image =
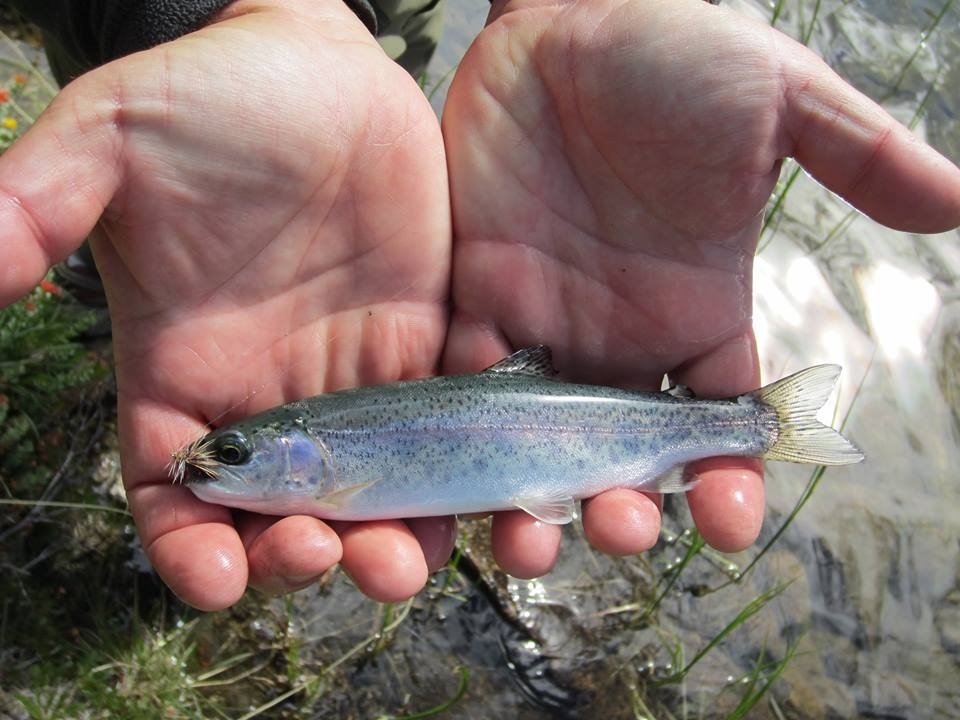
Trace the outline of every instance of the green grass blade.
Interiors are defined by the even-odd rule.
[[[892,88],[878,102],[882,104],[889,100],[899,92],[907,74],[922,50],[927,47],[927,42],[932,33],[936,31],[944,17],[954,4],[954,0],[947,0],[936,15],[932,19],[930,24],[921,32],[920,40],[912,53],[902,67],[900,72],[893,84]]]
[[[928,86],[923,97],[915,110],[913,115],[907,125],[911,130],[915,130],[917,126],[926,113],[928,105],[939,85],[943,72],[942,65],[938,70],[934,78]]]
[[[770,22],[770,26],[774,27],[778,21],[782,13],[785,6],[785,0],[777,0],[776,5],[774,6]]]
[[[641,621],[649,617],[659,606],[678,580],[683,571],[697,554],[703,549],[706,543],[699,531],[694,530],[686,552],[681,560],[667,570],[663,577],[668,578],[661,590],[644,611],[640,618]]]
[[[716,635],[700,650],[692,658],[681,670],[665,678],[654,681],[652,684],[656,686],[679,683],[683,680],[702,658],[708,654],[730,634],[750,618],[759,612],[772,600],[783,592],[793,581],[791,580],[777,585],[761,594],[752,600]]]
[[[460,666],[455,669],[459,674],[458,687],[453,697],[444,702],[426,710],[413,714],[401,716],[385,716],[380,720],[420,720],[431,717],[445,712],[449,710],[463,698],[468,688],[470,675],[468,667]]]
[[[762,698],[785,670],[796,653],[799,645],[799,638],[789,644],[783,658],[773,664],[772,672],[764,676],[764,681],[758,685],[759,678],[764,668],[758,668],[755,677],[747,693],[745,693],[737,707],[724,720],[740,720],[748,714]]]
[[[13,40],[4,32],[0,31],[0,37],[12,50],[17,59],[13,60],[5,59],[4,63],[12,66],[16,69],[21,70],[35,77],[42,86],[44,90],[51,98],[59,92],[58,90],[38,68],[35,64],[31,63],[21,49],[17,42]]]
[[[34,500],[10,498],[0,498],[0,505],[20,506],[31,507],[48,507],[89,511],[97,511],[118,514],[133,517],[128,509],[96,504],[55,501]]]
[[[800,40],[804,46],[808,46],[817,22],[821,7],[821,0],[816,0],[812,16],[804,31]]]
[[[777,194],[769,210],[765,213],[761,229],[761,238],[765,235],[770,227],[774,219],[781,210],[785,202],[788,192],[800,175],[802,169],[799,165],[795,165],[790,171]],[[757,254],[761,253],[767,246],[772,238],[772,234],[771,237],[767,239],[758,247]]]

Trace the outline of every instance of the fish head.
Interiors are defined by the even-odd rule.
[[[169,472],[174,482],[184,483],[203,501],[272,514],[284,514],[284,510],[301,513],[312,499],[326,495],[333,489],[334,475],[329,451],[323,442],[298,423],[240,422],[214,431],[174,453]]]

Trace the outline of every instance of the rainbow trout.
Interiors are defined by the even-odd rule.
[[[401,382],[329,393],[287,404],[218,429],[173,454],[170,470],[174,482],[184,482],[203,501],[274,515],[306,514],[328,519],[357,520],[416,517],[520,509],[548,523],[567,523],[575,516],[575,501],[618,486],[664,493],[686,490],[694,480],[686,468],[691,461],[714,456],[746,456],[829,465],[857,463],[863,454],[837,432],[814,418],[833,388],[841,368],[830,365],[812,367],[753,392],[723,400],[699,400],[683,387],[661,392],[642,392],[554,381],[549,347],[539,346],[518,351],[480,373]]]

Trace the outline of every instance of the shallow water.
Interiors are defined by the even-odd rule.
[[[863,465],[829,472],[782,544],[803,562],[811,609],[810,639],[829,677],[848,688],[860,715],[887,717],[960,717],[960,588],[958,584],[960,521],[958,471],[960,328],[960,233],[926,237],[892,232],[859,215],[824,244],[850,210],[804,176],[790,192],[789,206],[777,235],[757,262],[757,291],[762,356],[772,376],[782,368],[830,358],[843,363],[847,374],[838,407],[842,416],[849,412],[847,431],[869,457]],[[960,9],[949,6],[940,25],[906,68],[919,43],[918,34],[945,5],[938,2],[895,3],[865,2],[828,5],[811,43],[842,74],[907,124],[926,97],[927,112],[915,131],[956,162],[960,155]],[[790,507],[800,478],[796,468],[771,467],[767,488],[772,517]],[[786,671],[786,682],[799,673]]]
[[[644,619],[654,584],[684,553],[684,535],[643,558],[617,560],[594,554],[575,528],[568,529],[559,568],[541,581],[512,581],[484,563],[483,528],[466,531],[464,544],[479,567],[480,589],[455,573],[437,576],[435,588],[419,597],[380,653],[370,654],[345,691],[357,709],[423,709],[454,695],[457,665],[470,668],[468,692],[454,713],[458,717],[635,717],[722,717],[739,703],[751,668],[781,659],[792,641],[799,651],[751,717],[960,717],[960,482],[960,376],[960,232],[925,237],[890,231],[857,214],[801,172],[763,238],[755,274],[756,324],[766,379],[818,362],[838,362],[845,367],[835,413],[869,459],[861,465],[828,470],[799,517],[743,581],[704,595],[727,580],[724,557],[697,556],[649,619]],[[783,2],[777,26],[794,37],[804,37],[838,72],[905,123],[917,122],[916,133],[956,161],[960,156],[960,7],[936,1],[886,2],[876,1],[819,3]],[[331,657],[377,631],[379,610],[338,581],[320,591],[297,596],[305,639],[320,656]],[[758,547],[729,560],[743,568],[785,520],[811,476],[809,468],[776,464],[768,467],[768,517]],[[786,580],[792,584],[693,668],[682,684],[656,688],[649,681],[678,669],[760,593]],[[483,19],[483,4],[457,0],[447,12],[449,31],[432,68],[434,83],[454,65]],[[728,3],[740,11],[770,21],[773,5],[744,1]],[[671,502],[667,527],[678,533],[689,525],[682,502]],[[941,11],[939,26],[925,38],[923,34]]]

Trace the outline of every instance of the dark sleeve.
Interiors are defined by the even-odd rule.
[[[41,28],[48,48],[56,58],[55,69],[61,82],[71,77],[122,56],[172,40],[199,28],[232,0],[7,0],[27,18]],[[347,4],[375,35],[376,31],[376,16],[368,0],[347,0]]]

